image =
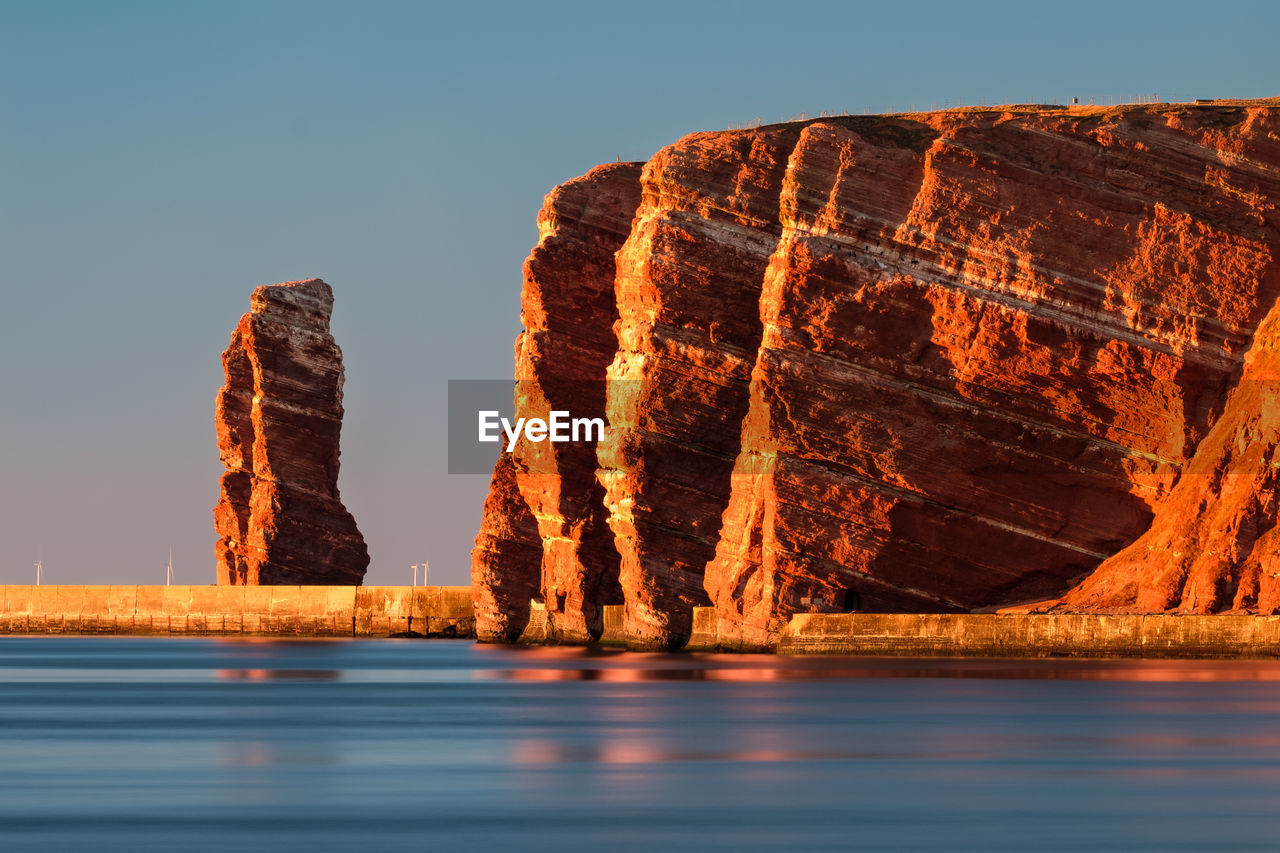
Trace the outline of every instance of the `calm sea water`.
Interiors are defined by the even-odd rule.
[[[1280,663],[967,661],[638,654],[570,649],[505,649],[451,641],[254,641],[54,637],[0,639],[0,851],[175,850],[193,851],[606,850],[700,849],[1275,850],[1280,844]]]

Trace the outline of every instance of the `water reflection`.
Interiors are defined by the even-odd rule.
[[[618,740],[589,746],[576,745],[543,740],[518,741],[512,745],[510,755],[513,763],[524,765],[550,765],[571,762],[584,762],[600,764],[629,764],[646,765],[673,762],[728,762],[757,763],[895,760],[924,757],[919,754],[887,751],[857,751],[838,749],[767,749],[731,748],[722,750],[677,748],[652,740],[622,738]],[[981,754],[969,751],[930,752],[929,759],[953,761],[980,758]]]
[[[216,676],[219,680],[230,681],[336,681],[342,676],[339,670],[311,669],[273,669],[253,668],[251,669],[217,669]]]
[[[902,659],[640,654],[581,648],[512,649],[453,642],[404,643],[10,638],[0,644],[0,847],[8,851],[80,849],[164,850],[303,849],[310,851],[461,849],[727,849],[1021,850],[1138,849],[1274,849],[1280,826],[1280,662]]]
[[[255,739],[220,744],[216,752],[215,762],[222,767],[239,768],[284,768],[296,766],[326,766],[338,763],[339,754],[326,743],[283,744],[270,740]]]
[[[800,656],[635,653],[572,648],[540,648],[513,650],[504,648],[499,652],[505,660],[518,660],[529,665],[516,668],[484,668],[483,677],[519,681],[580,681],[625,682],[673,681],[768,682],[906,678],[921,679],[970,679],[1150,682],[1280,682],[1280,661],[1233,661],[1088,659],[862,658],[845,656]],[[478,647],[480,658],[494,651],[492,647]]]

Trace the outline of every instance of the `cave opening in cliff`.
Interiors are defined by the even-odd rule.
[[[837,596],[837,605],[842,612],[849,613],[856,612],[861,609],[862,603],[860,593],[854,588],[844,588]]]

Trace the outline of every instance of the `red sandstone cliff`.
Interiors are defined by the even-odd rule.
[[[545,496],[566,493],[598,462],[603,504],[576,485],[575,517],[606,520],[612,531],[628,634],[637,646],[677,645],[688,635],[692,606],[714,604],[722,639],[747,646],[768,645],[792,612],[838,609],[960,611],[1061,594],[1113,555],[1063,606],[1081,608],[1276,609],[1268,558],[1275,512],[1270,492],[1271,403],[1260,377],[1277,364],[1259,327],[1280,298],[1280,106],[1260,104],[958,110],[911,116],[853,117],[686,137],[646,163],[616,265],[548,254],[541,243],[526,268],[525,335],[544,334],[559,318],[578,335],[612,324],[615,340],[595,337],[580,376],[605,368],[609,431],[596,456],[566,455],[558,467],[509,461],[542,472],[538,487],[514,474],[546,555],[564,546]],[[591,279],[616,302],[584,313],[548,301],[539,281]],[[562,624],[589,627],[591,573],[608,589],[613,562],[577,562],[583,600],[566,596]],[[522,347],[516,375],[523,378],[565,369],[547,350]],[[559,570],[545,559],[509,570],[549,594]],[[499,465],[481,539],[523,510],[500,507]],[[476,584],[509,572],[478,546]]]
[[[220,453],[226,471],[221,481],[221,497],[215,509],[217,580],[219,584],[360,584],[370,559],[354,520],[342,504],[337,487],[343,380],[342,354],[328,330],[334,298],[330,286],[318,279],[258,287],[223,356],[226,383],[218,394],[215,419]]]
[[[519,633],[527,620],[530,598],[536,596],[546,603],[549,635],[565,641],[586,642],[601,635],[602,605],[623,603],[618,581],[619,558],[596,476],[596,450],[591,444],[525,444],[497,463],[472,564],[472,585],[482,638],[497,639]],[[639,198],[639,163],[601,165],[585,176],[562,185],[549,195],[538,219],[541,240],[525,263],[522,302],[523,331],[516,341],[516,414],[520,417],[546,417],[552,410],[570,410],[578,417],[603,417],[605,410],[605,369],[617,348],[614,326],[619,314],[614,299],[615,254],[627,237]]]
[[[1195,613],[1232,612],[1280,613],[1280,449],[1280,307],[1274,306],[1255,334],[1240,379],[1228,397],[1224,411],[1197,450],[1169,497],[1157,508],[1152,525],[1137,541],[1113,556],[1063,599],[1057,609],[1136,613],[1176,612]]]

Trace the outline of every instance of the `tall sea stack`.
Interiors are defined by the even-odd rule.
[[[226,471],[221,480],[221,497],[215,508],[217,583],[239,585],[302,584],[360,585],[370,561],[366,546],[354,520],[341,501],[337,486],[344,374],[341,351],[328,330],[334,300],[331,287],[322,280],[312,279],[258,287],[251,297],[251,310],[242,317],[222,357],[226,383],[218,394],[215,417],[220,455]]]

